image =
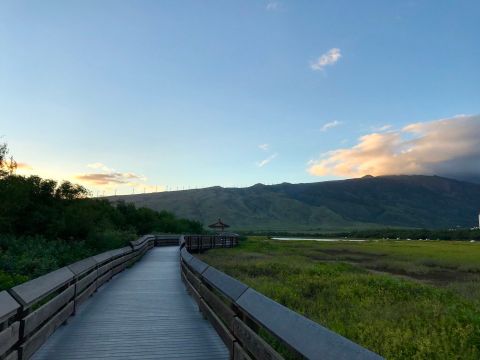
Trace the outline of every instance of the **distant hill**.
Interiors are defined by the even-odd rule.
[[[216,221],[219,216],[235,230],[320,231],[384,226],[430,228],[471,227],[477,225],[478,212],[480,208],[480,185],[436,176],[398,176],[367,177],[356,179],[296,184],[286,183],[268,186],[259,184],[246,188],[229,188],[215,187],[192,190],[109,197],[110,200],[123,200],[156,210],[168,210],[182,217],[198,220],[206,225]]]

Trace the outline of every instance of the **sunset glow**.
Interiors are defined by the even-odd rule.
[[[114,1],[65,3],[4,1],[0,6],[0,53],[9,55],[0,59],[0,134],[19,163],[17,172],[82,183],[95,194],[133,193],[206,187],[216,185],[242,187],[257,183],[310,182],[368,175],[401,174],[423,174],[478,179],[480,100],[479,3],[471,1],[439,4],[435,1],[381,2],[315,2],[279,1],[233,2],[121,2]]]

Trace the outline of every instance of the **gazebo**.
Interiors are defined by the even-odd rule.
[[[225,228],[229,228],[230,226],[222,222],[220,218],[219,218],[217,222],[209,225],[207,226],[210,228],[218,230],[221,230],[223,233]]]

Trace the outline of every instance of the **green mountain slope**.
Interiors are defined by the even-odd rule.
[[[286,183],[269,186],[258,184],[248,188],[226,188],[216,187],[194,190],[110,197],[110,200],[123,200],[154,209],[171,211],[179,216],[197,220],[206,225],[220,217],[237,230],[286,230],[303,231],[332,230],[380,226],[443,228],[459,226],[466,227],[475,226],[480,203],[480,185],[434,176],[386,176],[302,184],[292,184]]]

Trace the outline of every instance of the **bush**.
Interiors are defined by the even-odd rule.
[[[150,233],[203,233],[203,226],[199,222],[176,218],[174,214],[163,211],[159,212],[144,208],[137,208],[132,204],[121,202],[113,204],[106,200],[88,198],[88,192],[84,187],[67,182],[59,184],[55,181],[34,176],[21,176],[15,175],[16,164],[13,158],[7,158],[8,150],[5,144],[0,144],[0,221],[0,290],[11,287],[28,279],[33,278],[86,257],[111,249],[126,246],[138,236]]]

